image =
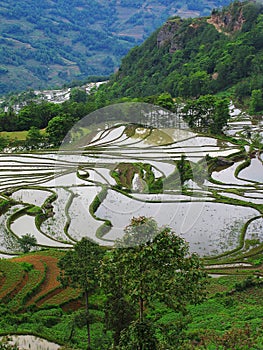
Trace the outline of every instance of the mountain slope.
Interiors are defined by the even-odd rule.
[[[198,2],[190,0],[183,0],[177,3],[173,0],[113,0],[109,1],[105,0],[24,0],[18,1],[8,0],[0,3],[0,95],[12,91],[20,91],[29,88],[44,88],[62,84],[75,78],[82,79],[88,75],[106,75],[113,72],[119,64],[121,58],[136,44],[141,42],[171,15],[194,16],[210,12],[211,8],[220,6],[230,2],[230,0],[202,0]]]
[[[213,11],[211,17],[207,17],[191,19],[183,19],[176,17],[171,19],[140,46],[132,49],[122,62],[120,69],[111,80],[109,85],[102,88],[109,98],[113,98],[125,96],[132,97],[148,96],[161,93],[165,91],[169,92],[172,96],[193,97],[203,94],[214,93],[231,88],[239,99],[250,95],[253,89],[262,89],[263,85],[263,5],[252,1],[236,2],[220,11]]]

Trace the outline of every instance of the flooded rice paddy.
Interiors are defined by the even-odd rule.
[[[262,154],[256,152],[251,157],[249,145],[252,141],[244,136],[247,126],[253,126],[252,132],[261,132],[261,119],[257,123],[233,108],[227,134],[244,140],[246,146],[231,141],[223,141],[216,138],[196,134],[189,130],[176,127],[159,128],[119,123],[109,125],[105,125],[91,135],[86,143],[76,143],[67,148],[62,148],[57,152],[43,152],[12,154],[3,153],[0,157],[0,185],[2,208],[0,235],[0,255],[20,254],[19,238],[26,234],[34,235],[40,248],[47,247],[68,248],[83,237],[89,237],[102,245],[113,246],[115,239],[122,237],[125,226],[129,224],[131,218],[142,215],[154,218],[160,226],[168,225],[179,235],[189,241],[190,249],[204,256],[216,256],[228,251],[243,248],[240,244],[240,235],[245,231],[244,239],[254,239],[259,244],[263,243],[262,209],[263,199],[263,175]],[[211,160],[221,159],[215,168],[210,167]]]

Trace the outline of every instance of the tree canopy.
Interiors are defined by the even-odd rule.
[[[74,249],[66,253],[65,256],[60,259],[58,265],[61,270],[59,279],[64,287],[69,285],[75,288],[80,288],[84,294],[86,309],[85,321],[87,329],[87,341],[88,349],[91,349],[90,325],[89,302],[89,298],[92,294],[98,285],[99,279],[98,268],[99,270],[99,263],[103,255],[103,251],[101,247],[87,238],[82,238],[74,247]]]
[[[101,87],[101,92],[107,92],[109,98],[124,97],[142,97],[161,94],[165,91],[169,93],[174,97],[193,97],[197,98],[201,95],[211,94],[226,90],[230,88],[235,97],[241,100],[251,96],[253,90],[262,89],[263,85],[262,56],[263,44],[263,5],[258,2],[246,1],[241,2],[235,1],[228,7],[213,12],[211,17],[183,19],[176,17],[171,19],[152,35],[141,45],[129,51],[123,60],[118,72],[111,78],[109,84]]]
[[[140,217],[133,219],[130,225],[126,227],[124,237],[116,243],[116,248],[108,252],[104,258],[102,268],[103,273],[102,277],[105,290],[108,288],[118,290],[124,298],[135,306],[137,305],[137,320],[121,332],[121,338],[126,339],[124,347],[120,347],[120,349],[126,349],[129,333],[134,334],[140,334],[140,338],[132,343],[134,348],[143,349],[154,349],[154,345],[144,345],[149,341],[149,334],[153,334],[152,325],[147,318],[147,312],[157,301],[162,302],[166,305],[179,312],[186,313],[188,303],[199,303],[204,299],[205,293],[206,275],[203,270],[201,262],[199,258],[196,254],[190,254],[188,246],[186,242],[175,234],[169,227],[158,228],[156,223],[152,218]]]

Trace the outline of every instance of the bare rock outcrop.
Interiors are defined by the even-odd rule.
[[[210,24],[214,25],[216,29],[220,32],[222,32],[228,35],[234,32],[238,31],[242,29],[242,26],[245,21],[245,19],[243,15],[243,11],[242,4],[237,2],[238,3],[233,3],[228,9],[227,11],[217,12],[219,11],[213,11],[211,17],[206,21]]]
[[[176,19],[170,20],[164,24],[164,25],[160,30],[157,37],[157,47],[160,48],[164,46],[169,45],[170,47],[169,51],[172,53],[181,48],[181,46],[176,35],[177,32],[180,27],[182,20],[177,18]]]

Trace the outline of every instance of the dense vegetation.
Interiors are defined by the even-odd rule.
[[[154,1],[150,0],[92,1],[74,0],[76,1],[62,0],[53,2],[45,0],[21,1],[8,0],[1,4],[0,11],[0,41],[1,45],[0,54],[0,95],[13,91],[20,91],[29,88],[45,88],[63,84],[76,78],[82,79],[90,75],[104,75],[112,73],[119,64],[121,58],[135,45],[141,42],[147,37],[170,16],[178,12],[183,16],[197,16],[201,14],[209,14],[213,7],[228,4],[231,0],[204,0],[196,2],[191,0],[183,0],[176,2],[169,0]]]
[[[263,4],[247,1],[241,3],[236,1],[230,6],[221,11],[213,11],[211,18],[181,19],[176,17],[170,20],[139,47],[133,48],[123,60],[118,73],[113,76],[110,84],[101,88],[101,93],[107,94],[108,98],[125,96],[132,97],[155,95],[167,91],[174,97],[194,97],[206,94],[211,94],[229,90],[233,96],[242,101],[251,96],[260,95],[263,85]],[[256,109],[262,109],[262,92],[260,102]]]
[[[29,333],[37,334],[76,349],[88,349],[107,350],[114,344],[114,349],[142,349],[146,350],[185,349],[259,349],[263,347],[262,319],[263,315],[262,300],[262,254],[255,250],[247,259],[252,265],[246,268],[210,268],[209,272],[231,275],[217,279],[209,279],[207,300],[203,301],[204,274],[199,258],[189,254],[187,245],[177,237],[171,239],[169,229],[160,232],[153,220],[149,220],[150,229],[144,235],[157,231],[157,236],[134,248],[134,228],[139,227],[145,218],[138,218],[126,230],[127,234],[119,244],[132,247],[106,251],[84,239],[66,254],[59,252],[39,252],[8,260],[0,259],[0,334]],[[101,88],[99,92],[87,96],[77,89],[72,91],[70,100],[60,105],[49,103],[30,103],[17,113],[10,108],[0,115],[0,130],[29,130],[25,143],[28,148],[58,144],[72,125],[85,115],[112,102],[139,101],[152,102],[172,110],[176,107],[173,96],[186,98],[182,112],[189,125],[196,130],[219,134],[227,121],[229,100],[209,95],[213,92],[222,92],[230,89],[230,93],[244,103],[249,98],[248,108],[252,114],[262,113],[262,32],[263,26],[262,6],[246,1],[242,6],[236,2],[230,9],[225,9],[222,14],[214,12],[218,19],[229,14],[237,19],[242,14],[246,20],[238,30],[233,30],[237,21],[230,21],[224,29],[227,34],[221,33],[205,20],[172,20],[178,31],[176,36],[181,46],[172,53],[173,40],[157,47],[157,31],[141,48],[135,48],[124,60],[120,71],[112,79],[109,85]],[[182,157],[176,164],[181,184],[192,178],[190,162]],[[35,244],[25,235],[20,241],[22,250],[26,252]],[[145,171],[150,183],[152,174],[150,169],[138,163],[131,170],[135,172]],[[121,182],[127,169],[127,164],[122,163],[116,178]],[[262,139],[253,141],[253,145],[262,149]],[[9,140],[0,139],[3,148]],[[39,131],[45,127],[47,138]],[[9,205],[3,201],[2,211]],[[153,192],[158,184],[152,182]],[[198,305],[189,305],[190,300],[193,304],[204,301]],[[237,255],[232,262],[239,262]],[[226,199],[221,195],[221,204]]]
[[[68,346],[72,349],[88,349],[104,350],[112,347],[117,350],[138,348],[147,350],[178,349],[259,349],[262,345],[263,335],[260,327],[263,310],[261,306],[262,292],[262,282],[251,275],[262,273],[261,262],[246,270],[238,268],[221,269],[221,273],[230,276],[207,280],[201,261],[196,254],[189,255],[188,247],[184,240],[172,234],[169,228],[159,229],[153,219],[135,217],[126,229],[123,239],[116,243],[119,249],[107,250],[84,238],[68,253],[53,251],[31,253],[9,260],[0,260],[0,313],[1,317],[0,334],[10,334],[29,333],[38,335]],[[65,287],[61,286],[58,278]]]
[[[45,147],[49,144],[58,145],[72,126],[83,117],[100,108],[113,103],[132,101],[149,102],[171,110],[176,110],[173,97],[179,97],[185,100],[190,99],[184,108],[185,118],[190,126],[200,131],[215,133],[220,133],[226,124],[228,116],[227,111],[222,119],[222,109],[226,111],[227,101],[210,95],[216,93],[223,93],[245,105],[252,115],[262,114],[263,106],[262,90],[263,82],[262,65],[263,21],[263,5],[249,1],[242,2],[236,2],[220,11],[214,10],[211,18],[185,19],[175,18],[171,20],[155,33],[142,45],[131,50],[129,54],[125,57],[119,70],[111,79],[109,83],[101,86],[97,92],[93,91],[89,96],[79,88],[72,88],[70,100],[60,104],[38,101],[32,91],[12,97],[4,102],[0,111],[0,131],[23,131],[32,128],[27,136],[26,145],[32,148],[38,145]],[[6,139],[0,138],[0,144],[1,150],[11,143]],[[18,103],[24,106],[17,112],[11,107]],[[48,138],[44,138],[43,134],[39,130],[46,128]],[[177,99],[179,106],[181,101]],[[197,98],[195,102],[191,100]]]
[[[251,274],[262,274],[262,261],[249,269],[236,268],[220,269],[221,274],[228,275],[208,280],[206,300],[197,305],[189,305],[189,300],[184,300],[184,294],[169,294],[170,298],[162,300],[163,293],[174,286],[164,284],[167,274],[172,275],[172,269],[166,269],[152,257],[163,252],[153,248],[157,244],[165,249],[164,235],[152,245],[130,250],[120,249],[107,252],[93,247],[91,242],[84,244],[85,240],[78,244],[77,249],[63,256],[63,252],[47,251],[27,254],[16,259],[0,260],[1,299],[0,310],[0,334],[29,333],[44,337],[59,343],[68,345],[69,349],[87,349],[86,306],[81,291],[87,285],[90,291],[88,315],[91,348],[98,350],[108,350],[113,342],[119,343],[121,334],[121,342],[127,342],[119,349],[134,349],[134,342],[139,333],[133,332],[139,326],[137,321],[139,305],[136,301],[142,296],[146,300],[143,311],[144,325],[140,330],[149,330],[141,340],[156,341],[143,349],[152,350],[158,344],[157,349],[247,349],[261,349],[263,340],[262,327],[262,282]],[[63,277],[70,276],[74,281],[74,286],[78,287],[77,280],[81,289],[62,289],[56,278],[60,275],[56,265],[60,258],[60,267],[66,266],[67,270]],[[192,272],[185,275],[188,286],[187,293],[191,293],[191,273],[193,278],[198,279],[198,275],[203,273],[199,270],[194,274],[198,261],[195,257]],[[82,278],[86,264],[82,263],[75,271],[75,264],[79,259],[85,261],[92,259],[93,263],[86,271],[87,280]],[[184,256],[186,251],[184,243],[175,239],[173,247]],[[163,256],[166,262],[174,263],[177,259],[171,252],[170,256]],[[178,300],[182,301],[182,309],[178,310],[172,302]],[[94,263],[100,259],[104,255],[102,268]],[[162,269],[162,275],[154,273],[156,268]],[[89,257],[90,251],[95,251],[100,254]],[[187,263],[187,259],[183,261],[179,259],[178,264]],[[102,288],[98,286],[98,276],[102,283]],[[142,272],[139,279],[137,268]],[[141,283],[145,289],[142,295]],[[132,257],[134,264],[129,264]],[[174,274],[178,280],[180,275]],[[27,283],[22,283],[24,278]],[[201,292],[198,296],[203,297]]]

